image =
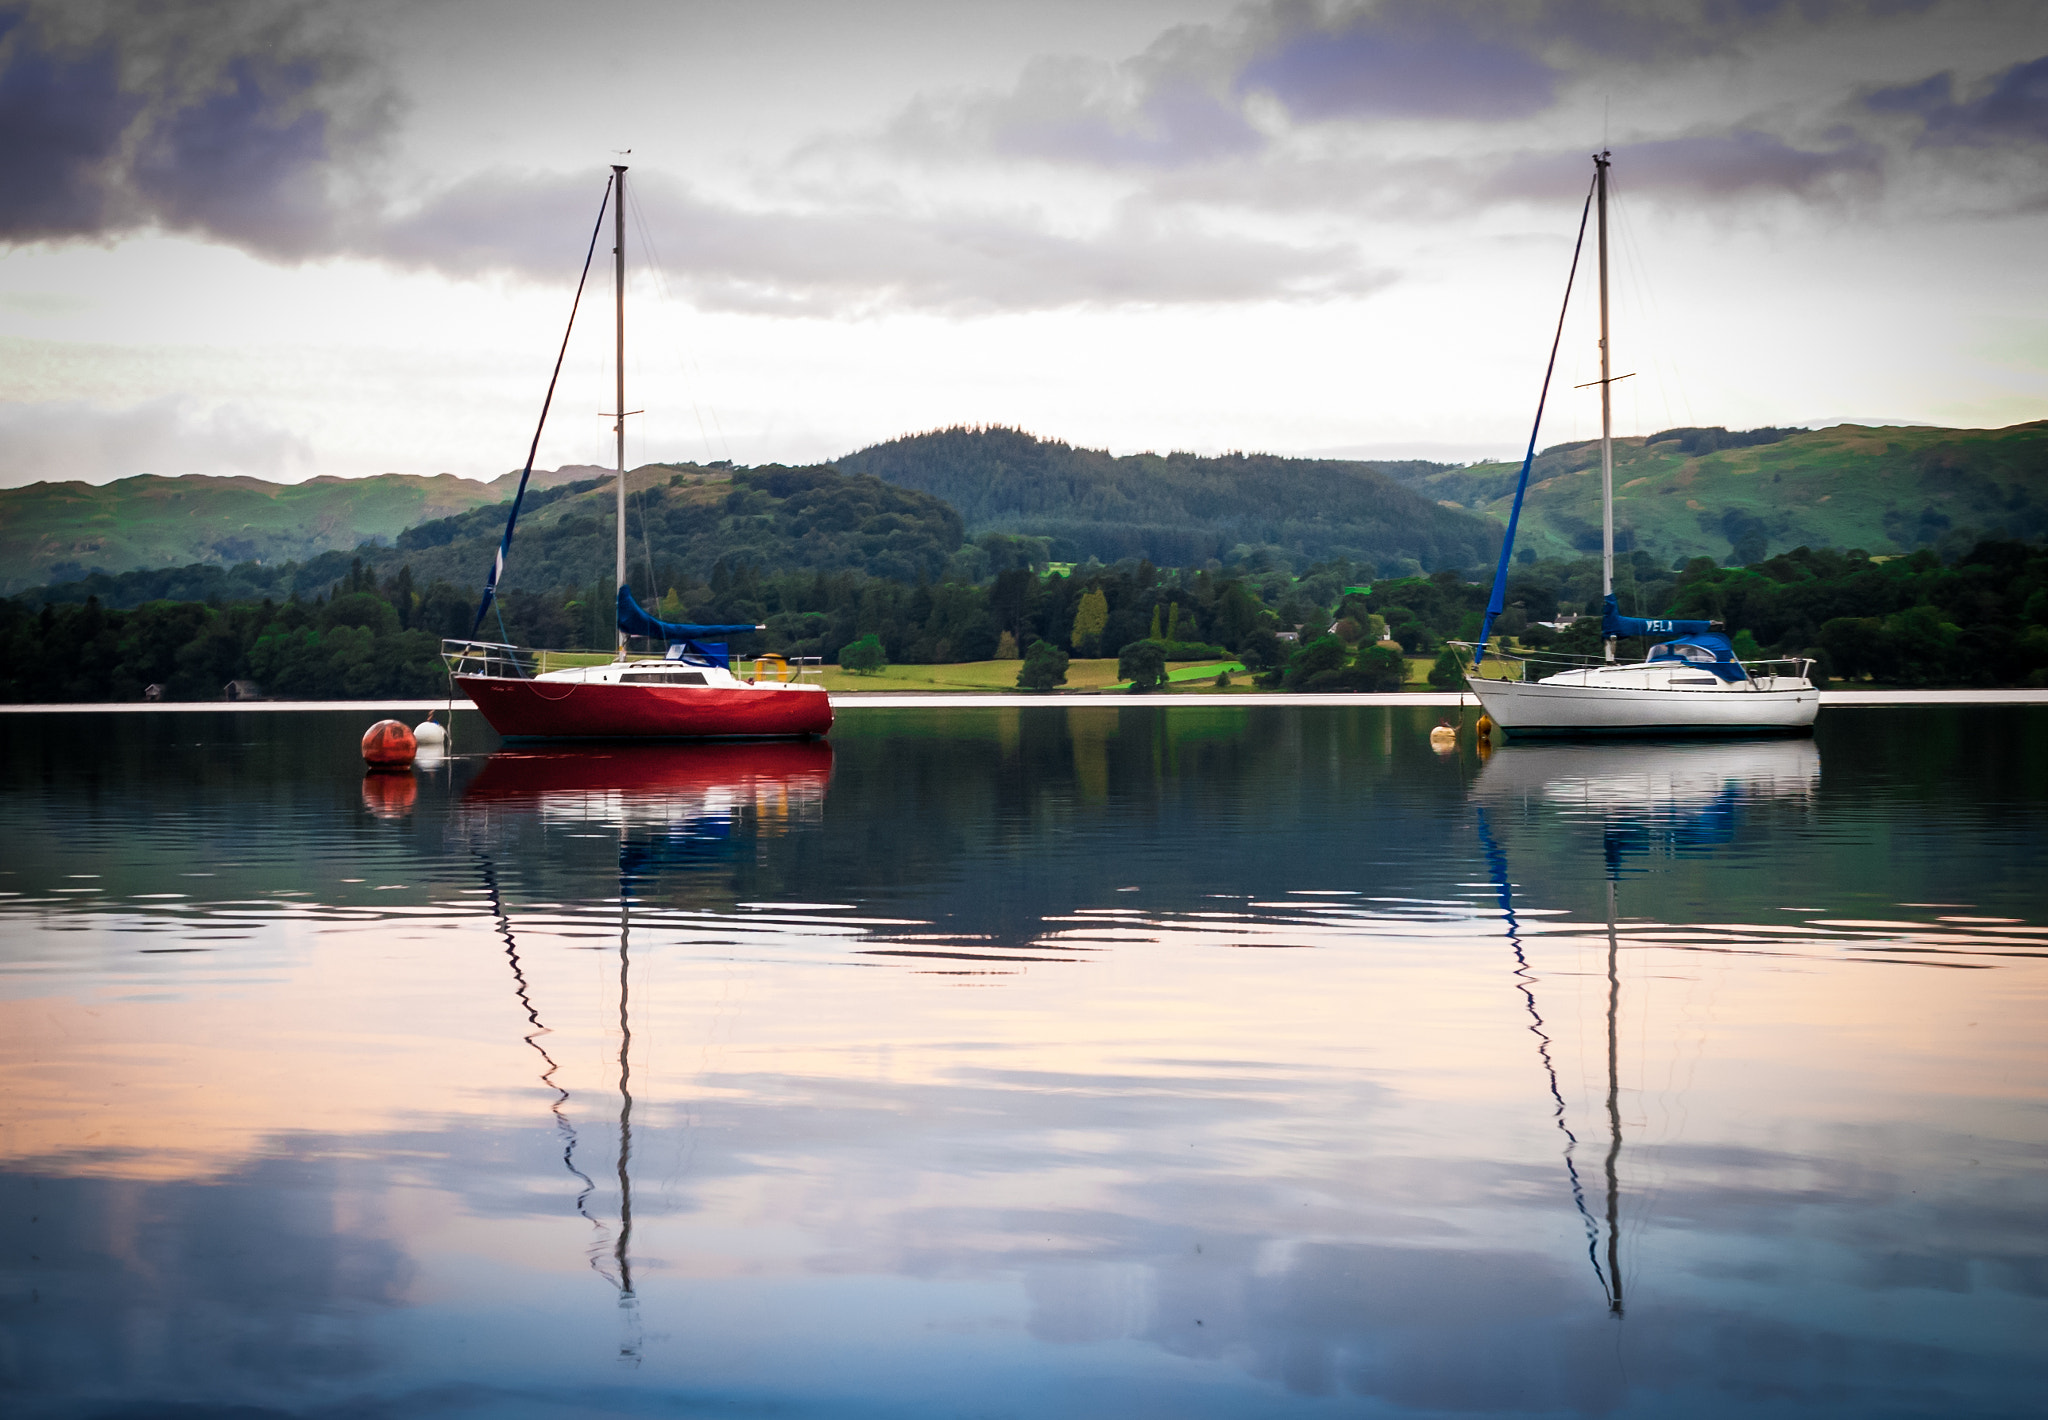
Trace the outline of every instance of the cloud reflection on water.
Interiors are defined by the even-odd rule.
[[[248,816],[351,885],[280,903],[237,882],[218,903],[160,897],[166,859],[106,862],[104,902],[60,899],[54,874],[0,913],[0,1070],[11,1090],[5,1185],[10,1384],[49,1414],[138,1400],[518,1414],[739,1401],[802,1413],[952,1413],[1002,1396],[1015,1412],[1267,1414],[1284,1404],[1425,1411],[1716,1414],[1741,1406],[2022,1413],[2041,1377],[2030,1339],[2048,1293],[2037,965],[1991,944],[2026,939],[1988,843],[2037,831],[2026,806],[1956,811],[1942,909],[1861,897],[1845,864],[1916,805],[1909,768],[1885,741],[1686,749],[1646,772],[1640,752],[1506,747],[1485,763],[1435,761],[1417,718],[1292,712],[1278,734],[1170,715],[1056,712],[857,723],[821,754],[651,755],[613,766],[504,758],[424,779],[404,821],[372,820],[336,785],[186,802],[186,814]],[[1609,1004],[1617,1006],[1615,1208],[1627,1317],[1611,1318],[1559,1157],[1557,1109],[1584,1140],[1589,1209],[1605,1225]],[[230,910],[247,939],[198,956],[142,958],[153,995],[120,997],[137,919],[189,941]],[[59,838],[92,833],[106,800],[45,790],[0,809]],[[1853,951],[1884,942],[1933,961],[1938,938],[1983,970],[1864,972]],[[1550,1044],[1549,1077],[1528,1030],[1532,997]]]

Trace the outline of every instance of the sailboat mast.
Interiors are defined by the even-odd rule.
[[[612,165],[616,183],[614,208],[615,228],[615,387],[616,405],[617,523],[615,592],[626,583],[626,480],[624,366],[624,306],[625,284],[624,220],[626,165]],[[626,657],[627,643],[624,630],[617,632],[617,658],[623,661]],[[1603,224],[1603,275],[1604,279],[1604,228]]]
[[[1596,168],[1600,373],[1602,510],[1603,602],[1614,594],[1614,528],[1611,393],[1612,386],[1609,322],[1607,177],[1610,155],[1604,151],[1594,157]],[[1612,663],[1616,658],[1616,640],[1608,636],[1603,643],[1605,661]]]

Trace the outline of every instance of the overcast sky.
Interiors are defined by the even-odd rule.
[[[631,458],[811,462],[906,432],[959,423],[1006,423],[1095,448],[1479,457],[1520,453],[1596,148],[1614,151],[1614,288],[1619,432],[1863,419],[1996,427],[2048,414],[2048,5],[1898,1],[1272,0],[734,0],[296,4],[257,0],[0,2],[0,484],[160,473],[495,475],[522,463],[612,161],[628,173]],[[609,462],[610,285],[604,240],[539,463]],[[1559,382],[1593,378],[1590,285],[1576,297]],[[1544,444],[1598,432],[1592,390],[1555,397]]]

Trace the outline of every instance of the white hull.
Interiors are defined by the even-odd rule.
[[[1510,735],[1695,734],[1796,733],[1811,729],[1819,706],[1819,692],[1802,681],[1799,689],[1760,689],[1751,684],[1729,689],[1659,689],[1474,679],[1467,683],[1493,722]]]

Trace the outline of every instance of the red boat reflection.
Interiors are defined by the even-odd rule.
[[[763,818],[800,817],[821,807],[832,771],[833,751],[828,741],[816,740],[739,743],[626,743],[565,748],[508,748],[493,754],[464,793],[465,805],[533,806],[548,813],[580,818],[662,819],[750,808]]]

